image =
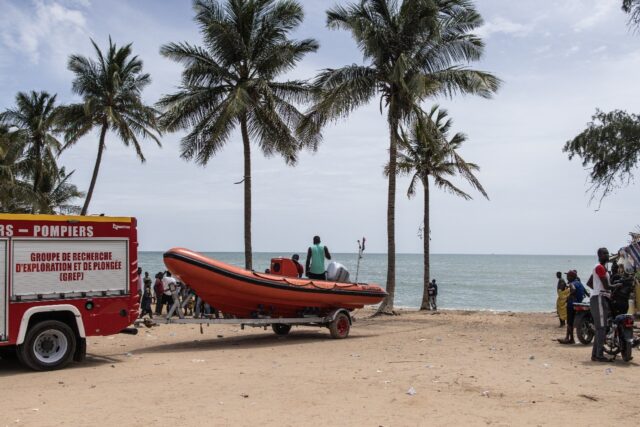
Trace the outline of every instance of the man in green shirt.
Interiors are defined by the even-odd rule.
[[[311,279],[326,280],[326,274],[324,262],[325,258],[330,260],[331,256],[327,247],[321,244],[321,240],[319,236],[314,236],[313,241],[313,246],[308,248],[306,263],[306,268],[307,276]]]

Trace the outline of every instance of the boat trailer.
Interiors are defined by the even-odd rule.
[[[335,339],[343,339],[348,337],[351,326],[355,319],[347,309],[337,308],[325,316],[320,316],[311,314],[296,318],[276,318],[265,315],[258,315],[254,318],[219,318],[209,315],[199,318],[187,318],[184,313],[185,309],[195,294],[190,294],[180,302],[177,293],[173,291],[174,302],[166,316],[157,319],[139,319],[134,322],[135,327],[143,326],[152,327],[161,324],[199,324],[203,334],[202,326],[214,324],[239,325],[243,331],[245,326],[254,327],[260,327],[266,329],[270,326],[275,334],[282,336],[287,335],[293,326],[325,327],[329,329],[331,337]],[[175,314],[179,317],[174,318]]]

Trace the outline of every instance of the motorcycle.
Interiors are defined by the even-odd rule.
[[[590,345],[595,335],[595,331],[593,319],[590,309],[590,304],[583,302],[577,302],[573,304],[574,312],[575,310],[574,326],[576,331],[576,335],[581,344]]]
[[[619,314],[614,317],[610,316],[607,321],[604,351],[608,354],[614,356],[621,354],[624,361],[630,361],[632,358],[632,348],[640,345],[640,338],[634,338],[634,319],[632,315],[624,314]],[[576,317],[574,323],[578,340],[583,344],[587,345],[591,343],[595,335],[595,328],[589,305],[588,303],[574,303],[574,309],[576,312]]]
[[[613,275],[612,280],[613,290],[611,295],[609,308],[610,315],[614,317],[620,314],[626,314],[628,310],[628,299],[634,284],[634,278],[632,274],[624,273],[620,275]],[[574,321],[574,325],[578,339],[582,344],[587,345],[591,343],[595,334],[595,330],[593,324],[593,318],[591,314],[589,302],[575,302],[573,305],[575,313]]]
[[[604,351],[608,354],[614,356],[621,354],[624,361],[627,362],[632,359],[632,349],[635,343],[633,333],[634,321],[633,316],[626,314],[621,314],[608,321],[607,333],[605,339]]]

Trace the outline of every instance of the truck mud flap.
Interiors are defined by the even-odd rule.
[[[86,340],[85,338],[79,338],[73,358],[73,360],[77,362],[81,362],[85,360],[87,347]]]

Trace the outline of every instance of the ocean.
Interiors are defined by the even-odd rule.
[[[431,258],[431,274],[438,284],[438,308],[453,309],[535,312],[555,311],[556,281],[555,272],[576,269],[580,278],[586,282],[597,259],[591,256],[517,255],[461,255],[433,254]],[[398,254],[396,258],[396,307],[417,308],[421,301],[423,289],[423,258],[421,254]],[[386,279],[386,254],[365,254],[360,263],[358,282],[377,283],[384,287]],[[161,252],[139,252],[139,265],[152,276],[159,271],[165,271]],[[244,253],[204,252],[204,255],[237,266],[244,266]],[[351,280],[355,280],[357,253],[334,253],[332,258],[346,267],[351,275]],[[268,268],[271,258],[292,255],[280,253],[254,253],[254,270],[261,271]],[[303,265],[305,254],[300,254]]]

